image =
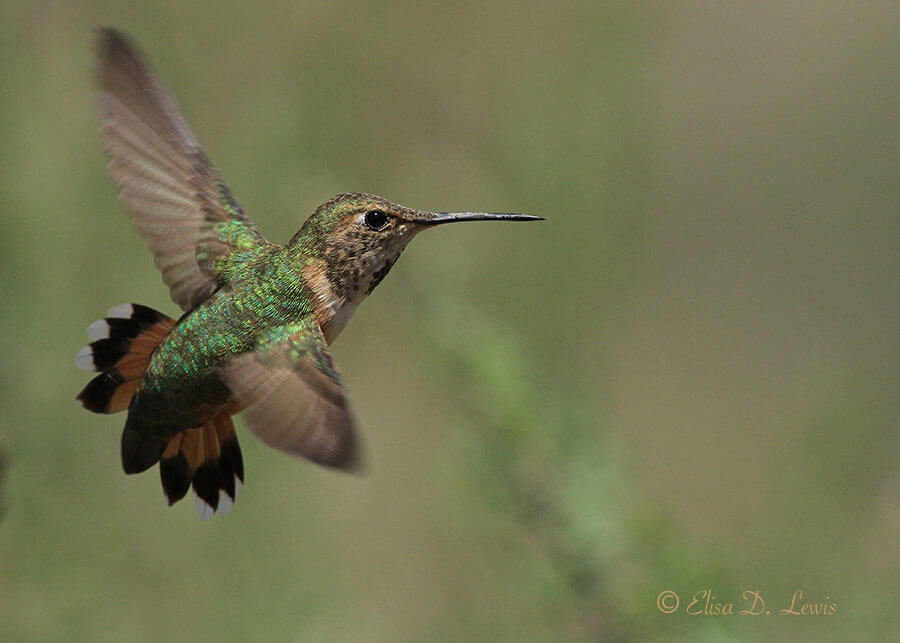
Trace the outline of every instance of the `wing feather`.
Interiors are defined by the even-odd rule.
[[[352,468],[356,460],[356,445],[354,424],[347,404],[341,379],[332,362],[322,333],[312,319],[278,328],[262,336],[256,350],[231,359],[223,369],[222,376],[245,415],[254,433],[269,445],[324,465],[341,468]]]
[[[224,277],[216,271],[216,260],[233,252],[235,243],[244,247],[267,243],[236,201],[202,151],[172,97],[156,79],[124,36],[115,30],[105,29],[100,32],[99,78],[102,90],[98,103],[102,118],[101,137],[105,149],[111,157],[108,169],[110,175],[121,188],[120,199],[132,213],[135,225],[153,253],[174,301],[185,310],[193,308],[220,286]],[[219,224],[229,224],[227,233],[218,229]]]

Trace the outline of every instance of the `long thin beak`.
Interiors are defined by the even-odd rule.
[[[466,221],[489,220],[520,221],[545,220],[541,217],[516,213],[491,213],[469,212],[458,212],[454,213],[428,213],[421,217],[414,219],[414,222],[425,225],[435,225],[454,222]]]

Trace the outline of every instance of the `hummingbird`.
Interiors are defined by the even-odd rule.
[[[342,378],[328,350],[362,300],[382,281],[412,238],[424,230],[448,223],[482,220],[518,221],[542,219],[518,213],[432,212],[409,208],[371,194],[345,192],[319,205],[285,246],[269,242],[262,236],[203,152],[172,97],[128,39],[118,30],[104,28],[99,31],[99,102],[102,146],[109,156],[108,172],[120,189],[120,197],[151,252],[174,301],[184,312],[176,319],[149,307],[132,303],[115,306],[86,330],[91,343],[78,352],[76,365],[98,373],[76,397],[86,409],[100,414],[128,410],[121,440],[121,461],[126,474],[140,473],[158,464],[162,487],[170,507],[193,489],[200,519],[230,512],[244,484],[244,465],[232,417],[242,412],[252,431],[268,445],[327,467],[349,470],[358,462],[356,431]]]

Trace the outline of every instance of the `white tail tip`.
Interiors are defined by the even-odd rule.
[[[94,371],[94,364],[92,350],[89,346],[84,346],[75,357],[75,362],[78,367],[83,370],[90,371]]]
[[[195,506],[199,518],[204,521],[209,520],[215,512],[214,508],[208,504],[198,496],[195,496]]]

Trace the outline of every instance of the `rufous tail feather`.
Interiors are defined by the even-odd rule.
[[[76,357],[76,363],[81,369],[99,372],[76,397],[84,407],[96,413],[116,413],[127,408],[147,369],[153,352],[175,324],[175,320],[148,307],[137,304],[123,304],[109,309],[106,318],[95,322],[88,327],[87,333],[92,342],[81,350]]]
[[[193,487],[197,512],[201,519],[206,520],[217,510],[224,515],[228,514],[241,491],[244,476],[242,457],[231,417],[223,413],[201,427],[188,429],[168,437],[166,445],[159,462],[161,482],[170,505],[184,497],[189,487]]]
[[[228,414],[221,414],[201,427],[186,429],[165,438],[159,449],[131,449],[135,451],[155,451],[150,456],[125,464],[128,472],[142,471],[159,460],[162,486],[170,506],[182,498],[192,486],[196,497],[196,508],[201,519],[208,519],[217,511],[228,515],[242,488],[244,476],[242,456],[232,420]],[[76,363],[81,369],[99,372],[76,397],[84,407],[96,413],[114,413],[127,409],[144,376],[156,348],[177,322],[154,309],[137,304],[123,304],[109,309],[107,317],[90,325],[86,331],[92,342],[77,354]],[[157,441],[149,434],[136,434],[135,439]]]

